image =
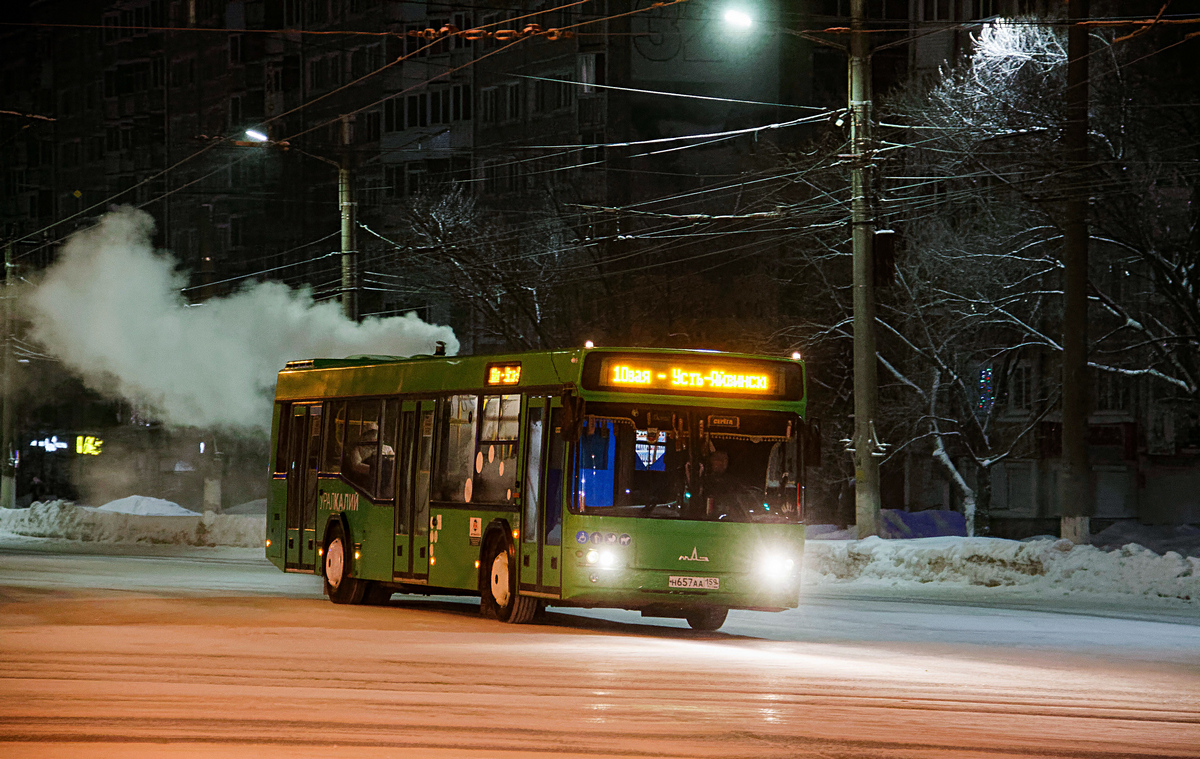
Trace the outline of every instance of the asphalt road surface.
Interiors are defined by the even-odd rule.
[[[339,607],[325,601],[315,578],[280,573],[248,549],[112,548],[31,540],[0,541],[0,757],[591,757],[1103,757],[1200,756],[1200,622],[1185,608],[1090,608],[1087,601],[1053,604],[1015,599],[1002,608],[973,606],[969,598],[912,601],[846,589],[806,593],[800,609],[780,614],[733,613],[721,633],[697,634],[673,620],[649,620],[629,612],[551,610],[536,625],[510,626],[477,617],[477,603],[395,596],[387,607]]]

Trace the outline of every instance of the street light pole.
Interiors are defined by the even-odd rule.
[[[0,448],[0,508],[14,508],[16,488],[15,469],[13,461],[14,436],[12,427],[13,407],[12,397],[13,351],[13,301],[15,297],[12,285],[12,273],[14,265],[12,259],[13,242],[9,241],[5,246],[4,257],[5,276],[4,281],[4,326],[2,400],[3,407],[0,416],[0,425],[2,429]]]
[[[1062,403],[1062,457],[1059,481],[1059,501],[1062,511],[1060,535],[1078,544],[1088,544],[1094,500],[1087,446],[1090,378],[1088,371],[1087,287],[1088,277],[1088,191],[1083,171],[1088,159],[1088,28],[1080,24],[1089,16],[1088,0],[1069,0],[1068,60],[1064,144],[1071,186],[1065,205],[1064,242],[1064,293]]]
[[[341,218],[342,275],[340,296],[344,316],[351,321],[358,321],[358,291],[356,215],[357,205],[354,198],[353,178],[347,159],[339,167],[338,175]]]
[[[874,421],[877,413],[878,391],[875,328],[875,303],[872,240],[873,226],[868,192],[871,179],[868,175],[871,145],[871,79],[869,41],[866,29],[866,0],[851,0],[848,100],[852,160],[851,173],[851,227],[852,231],[854,391],[855,430],[853,435],[857,535],[859,539],[878,534],[881,508],[878,445]]]

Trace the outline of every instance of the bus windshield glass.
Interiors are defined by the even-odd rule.
[[[791,414],[695,408],[630,407],[624,404],[589,404],[580,434],[575,461],[574,511],[591,515],[738,522],[798,522],[796,416]]]

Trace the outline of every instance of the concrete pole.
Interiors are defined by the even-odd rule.
[[[874,455],[878,443],[874,431],[878,389],[875,329],[875,303],[872,252],[873,221],[869,199],[870,181],[867,170],[871,145],[871,77],[868,34],[865,30],[867,0],[851,0],[851,23],[849,69],[849,108],[852,162],[851,175],[851,220],[853,255],[854,407],[855,418],[854,446],[856,518],[857,532],[859,539],[879,534],[881,500],[878,458]]]
[[[1088,193],[1084,173],[1088,158],[1088,29],[1078,24],[1089,15],[1088,0],[1069,0],[1068,63],[1066,101],[1066,124],[1063,143],[1069,171],[1067,175],[1070,185],[1064,218],[1064,293],[1062,403],[1062,457],[1058,488],[1059,502],[1062,510],[1061,535],[1077,544],[1090,541],[1090,517],[1093,513],[1094,497],[1087,447],[1090,379],[1088,368],[1087,292],[1088,274]]]
[[[12,241],[5,245],[4,258],[5,273],[4,284],[4,339],[3,350],[2,411],[0,415],[0,474],[0,508],[15,508],[16,487],[15,470],[13,456],[14,441],[13,420],[12,375],[14,370],[13,351],[13,301],[15,297],[13,285]]]
[[[353,177],[347,161],[340,166],[338,176],[341,219],[342,280],[340,293],[343,312],[347,319],[358,321],[358,274],[356,220],[357,204],[354,199]]]

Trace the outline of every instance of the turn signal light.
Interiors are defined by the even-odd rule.
[[[480,562],[479,560],[475,560],[474,564],[475,568],[479,568],[480,566]]]
[[[318,556],[323,556],[323,548],[318,548],[317,550]]]
[[[266,539],[265,542],[265,547],[270,547],[271,543],[271,541],[270,539]]]
[[[357,560],[361,558],[361,552],[356,550],[354,553],[354,559]]]
[[[430,556],[429,561],[430,565],[435,565],[436,563],[436,558],[432,556]]]
[[[519,530],[515,529],[512,532],[512,536],[514,540],[518,538],[519,534]]]

